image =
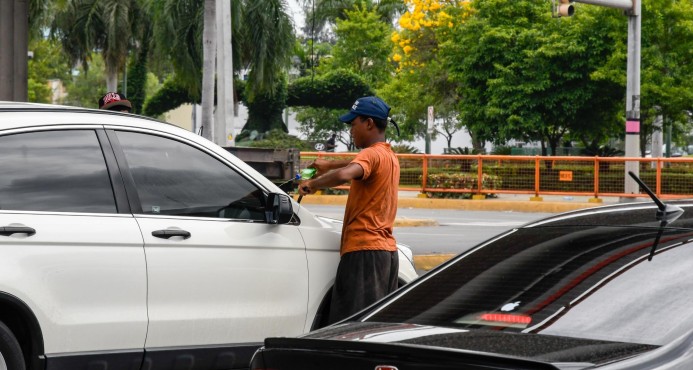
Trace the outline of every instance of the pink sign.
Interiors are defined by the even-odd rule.
[[[629,120],[627,121],[626,122],[626,133],[639,133],[640,131],[640,122],[635,120]]]

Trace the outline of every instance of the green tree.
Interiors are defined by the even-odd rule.
[[[316,33],[318,33],[328,24],[335,24],[337,20],[349,18],[347,13],[356,6],[376,11],[380,20],[385,23],[392,24],[398,16],[406,11],[406,4],[401,0],[300,0],[299,3],[303,5],[304,10],[306,14],[306,33],[312,36]]]
[[[63,52],[60,44],[54,40],[37,36],[30,41],[29,48],[33,53],[33,58],[28,61],[28,100],[32,102],[52,103],[52,91],[48,84],[50,80],[55,80],[68,81],[70,76],[69,60]]]
[[[233,66],[236,74],[243,70],[249,70],[248,81],[250,88],[249,101],[256,94],[268,93],[272,95],[277,87],[276,82],[280,79],[289,63],[294,50],[295,40],[291,19],[287,12],[286,3],[281,0],[231,0],[232,8],[232,28]],[[187,87],[192,99],[199,99],[202,67],[202,48],[203,2],[194,0],[151,1],[150,8],[153,15],[155,51],[163,60],[170,60],[179,82]]]
[[[92,51],[100,50],[105,64],[106,82],[106,89],[114,92],[117,88],[118,73],[125,67],[135,26],[143,23],[147,18],[142,7],[137,0],[67,0],[58,4],[52,25],[53,32],[62,42],[64,49],[74,62],[82,62],[87,72]]]
[[[433,0],[419,1],[407,0],[408,10],[399,20],[400,29],[394,33],[391,38],[394,48],[392,59],[397,65],[396,73],[389,85],[379,90],[380,94],[392,104],[397,115],[401,118],[403,139],[425,138],[426,134],[428,106],[433,106],[437,121],[431,138],[441,135],[445,138],[450,149],[453,135],[464,127],[464,122],[458,118],[458,82],[450,79],[446,64],[440,57],[440,46],[445,44],[450,37],[450,30],[454,23],[463,22],[469,16],[468,11],[469,3],[465,1],[449,1]],[[475,140],[476,146],[483,148],[483,142]]]
[[[94,92],[102,90],[106,83],[105,66],[101,55],[97,53],[93,53],[90,57],[91,63],[88,74],[84,66],[75,69],[73,79],[67,82],[66,86],[67,94],[64,104],[73,106],[93,108],[98,108],[98,100],[101,96]]]
[[[382,22],[375,11],[362,6],[356,6],[351,10],[345,10],[346,18],[337,20],[335,32],[337,39],[336,43],[332,49],[333,58],[321,64],[320,69],[326,71],[342,68],[355,73],[363,77],[369,85],[375,88],[385,83],[393,70],[392,65],[388,60],[391,49],[391,44],[389,38],[392,28],[386,23]]]
[[[596,109],[603,111],[599,115],[612,116],[620,99],[606,99],[598,96],[612,97],[619,88],[618,84],[594,80],[591,75],[597,67],[603,65],[610,49],[603,42],[581,37],[580,14],[568,19],[551,19],[549,2],[494,0],[472,3],[474,14],[469,20],[454,27],[451,42],[445,45],[444,54],[454,80],[459,82],[461,116],[468,125],[485,139],[501,144],[512,138],[527,141],[541,141],[544,151],[547,143],[554,153],[562,137],[572,130],[578,130],[586,124],[585,116]]]
[[[646,0],[642,5],[641,66],[641,150],[643,155],[652,133],[654,120],[661,115],[665,125],[672,128],[674,138],[682,138],[690,131],[689,116],[693,99],[693,87],[690,83],[693,78],[693,14],[693,5],[690,1],[672,0]],[[597,70],[596,75],[601,79],[620,84],[625,91],[626,80],[625,67],[627,52],[627,42],[625,31],[620,27],[622,36],[614,40],[614,53],[610,56],[610,60]],[[609,13],[603,12],[598,15],[607,21],[601,22],[607,24]],[[626,22],[623,16],[619,18],[621,25]]]
[[[375,8],[356,4],[352,9],[344,11],[345,19],[337,19],[335,32],[337,40],[331,51],[333,57],[322,61],[317,69],[318,77],[305,77],[294,82],[290,88],[289,103],[293,105],[313,107],[310,109],[298,108],[297,119],[301,125],[301,132],[310,132],[309,139],[322,141],[333,133],[337,134],[341,142],[352,148],[352,140],[345,125],[340,124],[337,112],[344,112],[357,98],[373,94],[371,87],[382,85],[387,82],[394,68],[388,59],[391,49],[389,37],[393,27],[382,21]]]

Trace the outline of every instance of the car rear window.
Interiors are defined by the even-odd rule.
[[[668,229],[663,231],[653,259],[647,261],[659,228],[625,227],[548,226],[514,230],[505,236],[471,251],[407,290],[367,317],[367,321],[394,322],[552,335],[580,338],[660,345],[686,333],[693,325],[693,252],[690,247],[693,231],[684,229]]]
[[[0,210],[7,210],[100,213],[117,213],[114,195],[102,150],[95,132],[91,130],[56,130],[15,134],[0,136],[0,197]]]

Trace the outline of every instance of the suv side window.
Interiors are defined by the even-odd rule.
[[[0,136],[0,209],[9,210],[63,212],[117,213],[114,195],[102,150],[95,132],[91,130],[64,130],[23,133]]]
[[[262,191],[238,173],[213,157],[191,146],[171,139],[140,133],[117,131],[117,135],[136,186],[143,213],[203,217],[243,219],[261,221],[265,221],[264,208],[265,197]]]

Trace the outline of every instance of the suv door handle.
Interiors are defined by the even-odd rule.
[[[152,232],[152,236],[159,238],[168,239],[175,236],[180,236],[184,238],[185,239],[187,239],[191,237],[191,233],[187,231],[179,229],[165,229],[163,230],[157,230]]]
[[[0,235],[7,236],[9,236],[17,233],[21,233],[28,234],[28,236],[33,236],[36,232],[37,231],[33,228],[24,226],[2,226],[4,227],[0,227]]]

